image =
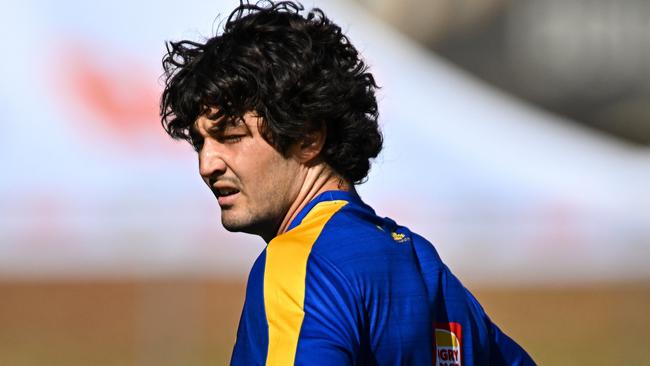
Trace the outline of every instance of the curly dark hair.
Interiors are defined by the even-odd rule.
[[[332,168],[349,181],[356,184],[362,182],[370,170],[370,160],[378,155],[382,147],[382,136],[377,123],[378,113],[375,91],[378,87],[368,68],[341,29],[324,15],[322,10],[314,8],[304,17],[300,14],[304,9],[302,5],[288,1],[262,1],[255,4],[241,3],[227,18],[222,33],[201,43],[186,40],[166,43],[167,52],[163,59],[165,85],[160,104],[162,126],[172,138],[188,140],[198,151],[200,142],[193,138],[192,127],[198,117],[238,119],[251,110],[261,117],[260,130],[265,139],[281,153],[286,155],[289,147],[307,134],[324,128],[327,133],[321,157]],[[209,115],[212,107],[218,108],[218,115]]]

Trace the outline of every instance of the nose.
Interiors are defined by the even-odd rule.
[[[212,178],[222,175],[225,173],[227,167],[222,154],[219,148],[219,143],[209,138],[204,140],[203,146],[199,152],[199,172],[203,179],[207,182]]]

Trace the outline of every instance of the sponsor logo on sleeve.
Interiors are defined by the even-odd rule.
[[[435,340],[434,352],[435,354],[435,366],[462,366],[461,360],[462,338],[461,326],[459,323],[451,322],[449,323],[436,323],[434,328]]]

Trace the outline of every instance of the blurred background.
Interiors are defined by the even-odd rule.
[[[444,260],[479,299],[495,322],[527,349],[539,364],[583,365],[650,364],[650,152],[650,2],[643,0],[372,0],[344,1],[304,1],[306,7],[319,6],[345,30],[367,61],[381,86],[379,97],[385,149],[374,165],[368,182],[359,187],[360,194],[380,215],[389,216],[433,241]],[[165,40],[202,40],[214,34],[237,2],[233,0],[109,2],[9,0],[0,11],[0,41],[3,47],[0,71],[0,162],[3,167],[0,183],[0,365],[227,365],[243,301],[247,272],[264,245],[261,239],[221,229],[218,205],[198,176],[195,152],[183,143],[170,140],[159,125],[158,108]]]

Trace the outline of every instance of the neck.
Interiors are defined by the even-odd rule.
[[[304,207],[312,200],[321,193],[332,190],[338,190],[349,191],[353,189],[351,185],[347,181],[336,174],[328,167],[324,165],[319,165],[311,167],[307,173],[306,179],[293,203],[289,208],[277,231],[277,235],[284,233],[290,224]]]

